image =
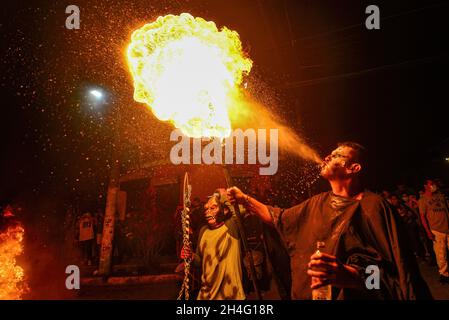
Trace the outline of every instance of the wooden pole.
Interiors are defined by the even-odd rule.
[[[115,127],[115,137],[113,145],[111,171],[107,194],[105,213],[103,227],[101,249],[100,248],[99,271],[99,275],[108,276],[112,270],[112,265],[113,245],[115,226],[115,222],[117,207],[117,198],[120,186],[120,163],[119,159],[120,149],[120,134],[118,128],[121,124],[120,109],[119,107],[116,111],[117,113]]]
[[[250,275],[254,290],[258,299],[262,301],[262,296],[259,288],[257,282],[257,275],[251,250],[249,247],[246,235],[240,210],[238,204],[234,204],[236,219],[243,246],[244,251],[245,253],[245,257],[247,257],[250,265]],[[226,166],[224,166],[225,177],[228,188],[233,186],[232,179]]]
[[[112,267],[112,262],[111,264],[113,249],[113,245],[115,222],[115,218],[117,206],[117,194],[119,190],[119,180],[120,176],[119,163],[118,159],[114,160],[112,165],[110,179],[108,187],[106,205],[104,220],[99,265],[99,275],[106,276],[110,274]]]

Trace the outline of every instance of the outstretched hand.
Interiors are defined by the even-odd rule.
[[[227,196],[232,205],[237,204],[235,203],[239,204],[242,203],[245,199],[246,195],[238,188],[234,186],[234,187],[229,188],[226,190],[227,194]]]

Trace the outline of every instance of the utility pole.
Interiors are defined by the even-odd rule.
[[[117,205],[117,195],[119,190],[120,166],[118,159],[115,159],[112,164],[111,173],[108,187],[106,205],[104,220],[99,265],[99,275],[106,276],[110,274],[112,265],[111,264],[113,249],[113,243],[116,211]]]
[[[119,112],[116,118],[119,122],[115,124],[115,132],[116,134],[113,146],[111,172],[108,187],[105,212],[104,219],[100,254],[99,269],[99,275],[107,276],[111,273],[112,269],[113,242],[117,207],[117,198],[120,187],[120,163],[119,159],[120,147],[120,135],[118,131],[118,126],[120,126],[120,110],[116,110]]]

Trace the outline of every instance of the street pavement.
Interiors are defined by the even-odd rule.
[[[131,299],[144,300],[172,300],[176,299],[180,288],[180,281],[173,279],[171,280],[161,281],[136,284],[128,284],[122,285],[118,284],[108,285],[89,285],[85,286],[81,289],[77,298],[90,300],[93,299],[110,299],[127,300]],[[449,300],[449,284],[443,284],[439,283],[439,277],[436,265],[429,265],[426,261],[419,260],[418,262],[423,277],[429,286],[434,299],[439,300]],[[271,286],[275,289],[263,293],[263,298],[266,300],[278,299],[279,296],[276,291],[274,286]],[[256,300],[255,294],[253,293],[248,296],[248,300]]]

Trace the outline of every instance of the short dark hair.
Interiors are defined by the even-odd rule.
[[[339,147],[348,147],[356,151],[356,156],[354,160],[355,161],[359,163],[363,166],[366,166],[367,160],[367,149],[362,145],[358,143],[350,141],[344,141],[346,142],[341,142],[336,145]]]

